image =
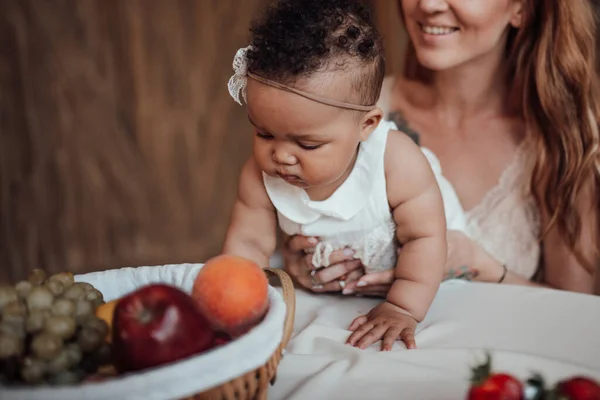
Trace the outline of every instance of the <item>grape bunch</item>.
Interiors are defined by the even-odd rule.
[[[105,339],[109,328],[106,322],[95,316],[96,307],[104,303],[102,293],[89,284],[75,281],[72,273],[59,273],[48,277],[43,270],[34,269],[27,280],[21,281],[13,286],[0,286],[0,385],[65,385],[79,383],[87,376],[93,374],[102,366],[110,361],[110,348]]]

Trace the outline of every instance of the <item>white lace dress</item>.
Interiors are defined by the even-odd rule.
[[[354,167],[348,177],[336,191],[327,199],[322,201],[312,201],[304,190],[289,184],[281,179],[263,174],[264,185],[272,203],[277,210],[279,226],[288,235],[298,234],[319,237],[320,241],[314,251],[312,259],[313,265],[317,267],[329,267],[329,257],[334,250],[348,247],[354,250],[356,258],[361,260],[367,273],[394,268],[397,260],[396,226],[389,206],[384,165],[384,156],[389,130],[397,128],[393,122],[382,121],[366,142],[361,143]],[[440,165],[433,153],[423,149],[425,155],[431,165],[442,191],[448,226],[452,229],[465,229],[467,221],[457,196],[449,182],[442,177]]]

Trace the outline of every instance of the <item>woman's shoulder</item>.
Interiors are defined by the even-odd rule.
[[[390,110],[390,101],[393,87],[396,80],[396,75],[389,75],[384,78],[381,89],[379,99],[378,98],[377,106],[383,110],[384,116],[388,114]]]
[[[400,74],[393,74],[385,77],[383,81],[379,100],[377,104],[382,110],[385,116],[394,111],[401,109],[410,108],[409,104],[419,104],[425,102],[430,96],[430,91],[428,87],[421,82],[407,79]]]

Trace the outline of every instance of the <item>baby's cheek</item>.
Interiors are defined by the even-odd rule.
[[[262,145],[255,145],[253,150],[253,154],[256,161],[258,165],[263,171],[267,172],[272,162],[272,153],[267,146]]]
[[[318,155],[306,157],[302,162],[303,175],[310,177],[313,182],[323,184],[329,183],[339,177],[344,172],[345,168],[340,164],[339,159],[332,154],[326,155]]]

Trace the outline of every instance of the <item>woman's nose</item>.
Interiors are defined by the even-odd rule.
[[[424,12],[431,13],[447,11],[449,7],[446,0],[420,0],[419,5]]]
[[[273,161],[279,164],[289,165],[293,165],[297,163],[297,159],[291,152],[286,149],[286,146],[275,146],[273,150],[272,157]]]

